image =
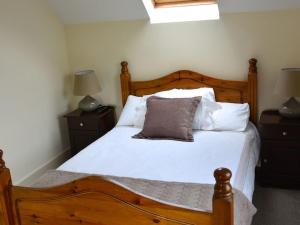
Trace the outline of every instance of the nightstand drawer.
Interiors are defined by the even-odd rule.
[[[283,139],[281,140],[288,139],[295,139],[300,140],[300,127],[298,126],[281,126],[265,125],[260,127],[260,131],[262,138],[269,139]]]
[[[82,131],[71,131],[70,134],[70,138],[72,149],[72,154],[74,155],[76,154],[90,144],[99,138],[99,134],[96,132],[90,131],[92,132]]]
[[[266,141],[262,141],[262,169],[264,174],[290,175],[299,176],[300,166],[300,146],[298,142],[281,142],[271,141],[273,142]]]
[[[97,120],[95,120],[88,118],[68,118],[68,122],[69,126],[70,129],[79,130],[91,130],[96,131],[98,128]]]
[[[279,186],[284,187],[300,187],[300,119],[288,119],[281,116],[277,110],[266,110],[262,112],[259,123],[259,130],[261,138],[261,172],[260,180],[262,184]]]
[[[99,111],[87,112],[83,112],[80,110],[76,110],[65,115],[68,121],[69,134],[72,154],[75,155],[84,148],[91,143],[101,137],[109,131],[115,126],[115,112],[114,107],[108,106],[103,110]]]

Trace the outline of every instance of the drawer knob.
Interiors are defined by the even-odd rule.
[[[267,159],[263,159],[264,164],[265,163],[268,163],[268,160]]]
[[[81,126],[79,127],[83,127],[84,125],[82,121],[79,125]]]
[[[287,136],[287,132],[285,130],[282,134],[283,136]]]

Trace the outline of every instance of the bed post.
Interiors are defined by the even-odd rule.
[[[126,102],[128,97],[130,94],[130,88],[131,76],[128,69],[128,62],[124,61],[121,63],[122,68],[120,76],[121,82],[122,101],[123,106],[124,106]]]
[[[248,100],[250,107],[250,120],[255,124],[257,124],[257,59],[253,58],[249,60],[249,64],[248,83]]]
[[[12,185],[10,172],[8,168],[6,168],[5,163],[3,159],[3,152],[4,151],[0,150],[0,224],[3,225],[13,225],[12,221],[12,217],[11,213],[12,213],[11,203],[10,192],[9,190]]]
[[[234,224],[233,203],[233,196],[232,187],[230,183],[230,179],[232,175],[231,171],[228,169],[224,168],[220,168],[220,169],[215,170],[214,175],[216,182],[214,189],[213,202],[213,225],[232,225]]]

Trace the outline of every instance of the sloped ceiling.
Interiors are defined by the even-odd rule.
[[[130,20],[149,18],[141,0],[47,0],[51,6],[65,24],[74,24],[90,22],[105,21]],[[239,12],[268,11],[300,8],[300,0],[220,0],[220,13]]]

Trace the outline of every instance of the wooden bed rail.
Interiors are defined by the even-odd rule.
[[[216,180],[213,197],[212,212],[202,212],[185,209],[160,203],[142,196],[136,194],[115,184],[96,176],[88,177],[76,180],[70,183],[54,187],[46,188],[29,188],[13,186],[11,182],[10,170],[6,168],[2,156],[4,151],[0,150],[0,225],[30,225],[34,224],[47,225],[75,225],[79,224],[86,225],[117,225],[121,224],[128,225],[151,225],[155,224],[172,225],[234,225],[233,218],[233,195],[230,183],[231,174],[230,170],[223,168],[218,169],[213,173]]]
[[[13,225],[12,218],[11,195],[10,191],[12,186],[11,177],[9,169],[5,167],[5,162],[3,159],[3,152],[4,151],[0,150],[0,224],[3,225]]]

